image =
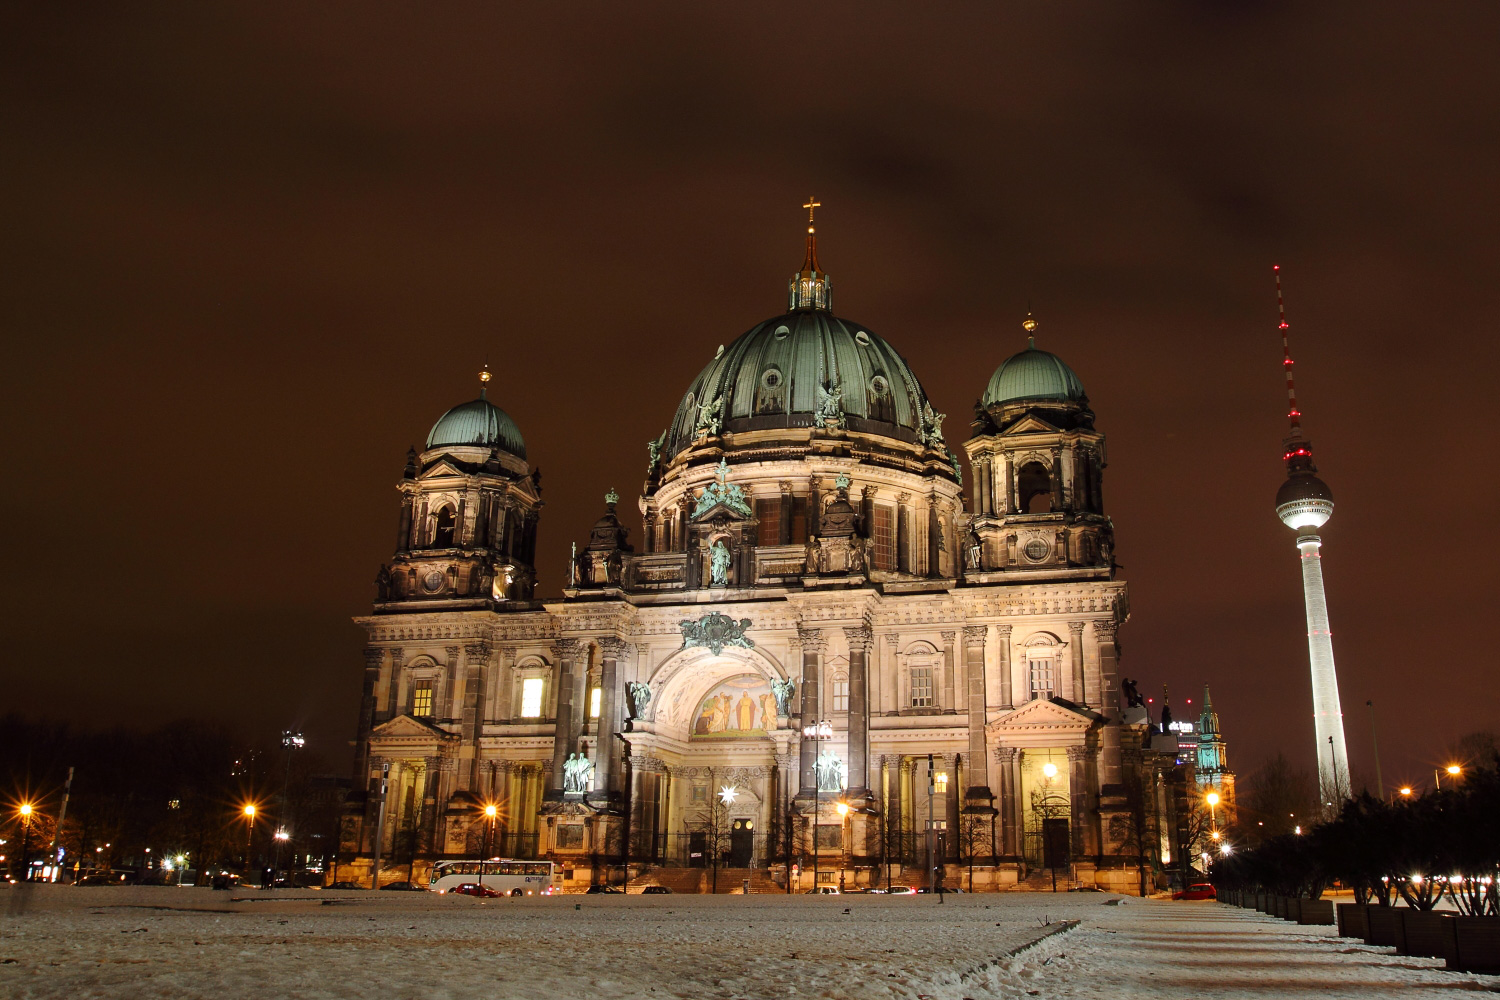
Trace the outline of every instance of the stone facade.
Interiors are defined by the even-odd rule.
[[[524,459],[489,442],[431,447],[407,462],[396,560],[382,571],[375,613],[357,620],[368,634],[355,793],[344,846],[367,868],[377,847],[388,864],[490,854],[555,859],[590,878],[628,852],[631,864],[722,864],[802,872],[857,882],[978,868],[982,885],[1020,884],[1037,869],[1062,867],[1064,878],[1133,889],[1140,840],[1121,819],[1145,814],[1168,854],[1179,796],[1168,794],[1176,748],[1153,747],[1145,710],[1121,705],[1118,629],[1130,617],[1126,584],[1115,577],[1112,528],[1103,508],[1104,441],[1079,391],[1022,379],[1020,397],[1007,398],[1007,366],[1033,364],[1031,347],[998,370],[964,447],[975,473],[966,505],[959,467],[920,385],[888,343],[827,311],[831,293],[799,298],[798,287],[827,288],[810,234],[807,263],[791,283],[793,308],[721,349],[679,405],[676,420],[652,446],[639,506],[646,532],[637,552],[616,516],[616,496],[569,564],[561,600],[533,601],[535,527],[541,487]],[[500,813],[488,830],[482,807],[493,802]]]

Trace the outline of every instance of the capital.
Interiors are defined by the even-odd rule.
[[[489,646],[484,642],[467,644],[464,648],[465,657],[468,662],[472,664],[487,661],[491,651]]]
[[[1118,626],[1118,622],[1111,620],[1097,620],[1092,623],[1096,640],[1101,643],[1115,643]]]
[[[577,658],[581,650],[581,642],[576,638],[569,637],[567,638],[560,638],[554,641],[554,650],[557,656],[562,659],[572,659]]]
[[[1007,746],[996,746],[993,751],[994,759],[999,763],[1008,765],[1014,763],[1019,754],[1018,748]]]
[[[378,647],[367,647],[364,651],[365,662],[367,669],[378,669],[383,661],[384,657],[384,650]]]
[[[1082,621],[1070,621],[1066,624],[1076,640],[1081,638],[1086,622]]]
[[[1093,757],[1093,752],[1088,746],[1072,746],[1067,748],[1067,755],[1070,763],[1076,763],[1086,761]]]
[[[983,625],[967,625],[963,628],[966,645],[983,647],[986,643],[988,632],[988,627]]]
[[[811,652],[822,653],[826,648],[827,640],[822,630],[810,628],[798,625],[798,640],[804,652]]]
[[[873,644],[873,634],[871,628],[867,625],[843,628],[851,653],[857,649],[868,652]]]
[[[617,660],[625,655],[629,648],[629,644],[617,637],[611,636],[600,637],[598,641],[602,657]]]
[[[1013,630],[1013,626],[1006,624],[999,624],[993,627],[995,627],[999,639],[1003,641],[1008,640]]]
[[[955,642],[957,635],[956,630],[945,630],[940,633],[943,643],[950,646]]]

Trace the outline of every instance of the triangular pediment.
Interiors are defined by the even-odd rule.
[[[398,739],[445,740],[457,737],[435,726],[407,715],[401,715],[373,728],[371,732],[371,739]]]
[[[419,479],[424,480],[435,478],[458,476],[465,476],[469,474],[453,460],[445,455],[421,472]]]
[[[737,508],[728,503],[714,503],[700,514],[696,512],[692,519],[695,523],[711,523],[720,518],[730,522],[740,522],[748,519],[750,515],[748,511]]]
[[[1057,433],[1060,429],[1031,413],[1027,413],[1003,431],[1001,435],[1006,436],[1027,433]]]
[[[1012,733],[1022,731],[1083,732],[1092,727],[1100,717],[1095,713],[1077,706],[1063,699],[1055,698],[1047,700],[1035,700],[992,724],[991,729],[1001,733]]]

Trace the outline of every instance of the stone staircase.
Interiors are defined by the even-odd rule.
[[[648,886],[663,886],[675,893],[697,894],[707,891],[707,873],[706,869],[671,867],[656,867],[633,879],[628,883],[627,892],[638,893]]]
[[[774,881],[765,869],[720,868],[718,875],[718,893],[723,894],[729,893],[738,894],[742,893],[744,880],[749,879],[751,894],[785,893],[785,888]],[[713,876],[711,871],[705,871],[703,892],[712,892]]]

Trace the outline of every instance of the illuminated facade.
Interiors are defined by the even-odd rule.
[[[1115,577],[1113,529],[1103,507],[1104,443],[1078,377],[1058,358],[1031,345],[1002,363],[984,388],[964,449],[974,470],[966,505],[960,465],[908,361],[866,326],[836,317],[810,219],[804,264],[788,285],[788,310],[716,350],[648,451],[638,547],[629,543],[615,493],[569,565],[561,599],[537,602],[531,563],[540,490],[509,417],[474,419],[467,438],[443,443],[451,411],[406,469],[397,559],[383,571],[376,613],[358,620],[369,635],[357,783],[367,789],[346,821],[345,845],[367,869],[374,850],[404,873],[409,858],[476,855],[486,835],[484,805],[499,804],[492,854],[558,859],[579,882],[599,878],[628,853],[633,875],[711,863],[783,881],[794,863],[802,880],[924,882],[933,867],[952,885],[973,861],[980,887],[1015,885],[1052,866],[1067,880],[1133,889],[1139,849],[1125,821],[1140,813],[1154,831],[1173,824],[1161,777],[1175,766],[1175,748],[1154,747],[1146,711],[1121,706],[1117,632],[1128,616],[1127,586]],[[384,829],[377,832],[381,765],[391,766]]]

